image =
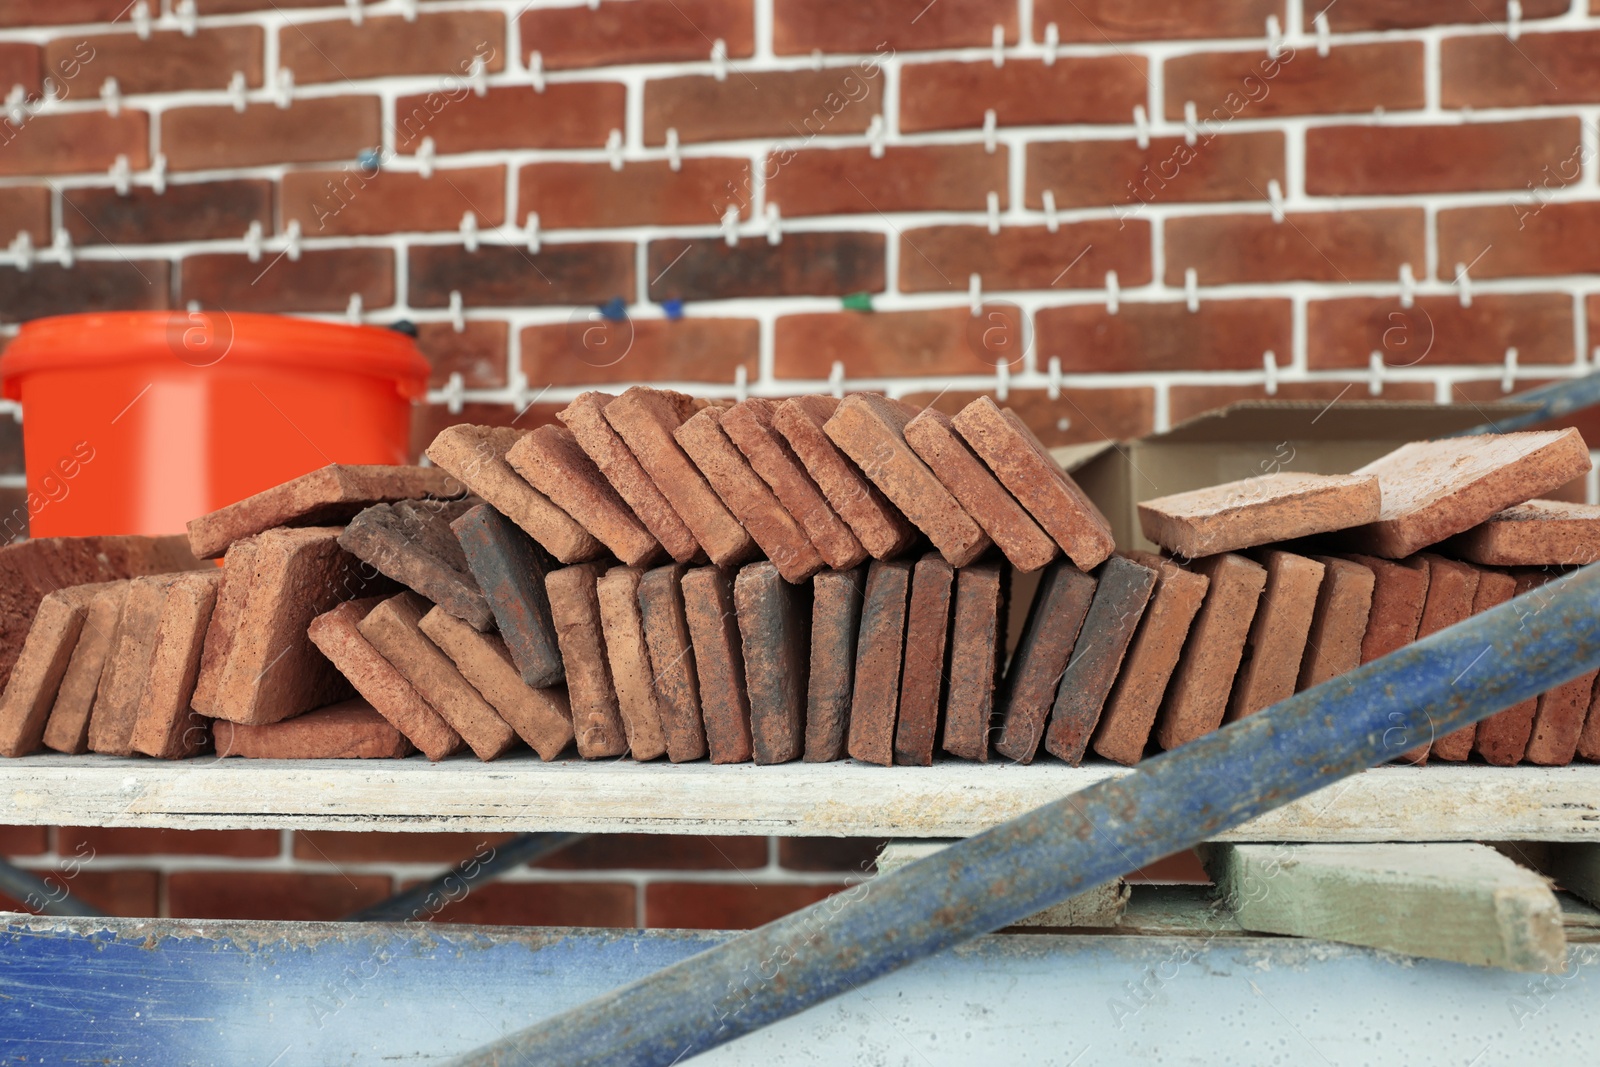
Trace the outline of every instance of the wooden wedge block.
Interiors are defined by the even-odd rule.
[[[833,509],[838,513],[873,559],[889,559],[901,554],[916,540],[917,531],[831,439],[823,427],[836,411],[839,401],[832,397],[813,395],[785,400],[773,412],[773,426],[782,434]]]
[[[631,755],[635,760],[649,761],[667,753],[663,710],[644,636],[639,594],[643,571],[618,565],[607,570],[597,581],[597,594],[607,656]]]
[[[1256,547],[1377,521],[1381,503],[1377,476],[1324,475],[1280,471],[1145,501],[1137,506],[1142,531],[1147,538],[1176,555],[1192,558]]]
[[[951,610],[955,571],[938,553],[928,553],[914,565],[907,616],[905,646],[908,653],[903,658],[894,743],[894,759],[897,764],[930,766],[940,727],[940,712],[947,674]]]
[[[1317,555],[1310,557],[1324,566],[1324,577],[1320,587],[1297,683],[1297,691],[1307,689],[1352,670],[1361,663],[1361,644],[1366,631],[1373,600],[1375,579],[1372,571],[1358,562],[1331,556]]]
[[[591,391],[582,394],[556,415],[633,513],[672,558],[679,563],[703,561],[705,556],[693,534],[603,414],[604,406],[616,398],[611,394]]]
[[[408,680],[363,635],[358,624],[386,598],[372,597],[343,603],[313,619],[308,628],[308,636],[379,714],[430,760],[436,762],[456,753],[466,744],[459,733],[421,696]]]
[[[1509,601],[1515,593],[1515,579],[1507,572],[1479,568],[1469,615],[1474,615]],[[1431,754],[1447,761],[1462,762],[1470,758],[1480,723],[1460,728],[1442,737],[1435,738],[1431,750]]]
[[[89,727],[88,742],[90,750],[101,754],[127,756],[133,753],[133,734],[138,721],[140,703],[150,676],[158,629],[167,589],[180,575],[140,576],[130,582],[119,621],[117,637],[100,679]]]
[[[272,759],[358,759],[403,758],[417,751],[400,731],[362,698],[352,699],[272,724],[250,726],[220,721],[215,724],[216,753],[219,758],[229,756]]]
[[[1377,475],[1383,493],[1380,519],[1342,534],[1341,542],[1358,551],[1388,558],[1401,558],[1485,522],[1508,507],[1540,497],[1586,473],[1590,467],[1589,450],[1577,430],[1569,429],[1461,437],[1409,443],[1353,472],[1357,475]]]
[[[1109,524],[1102,513],[1052,457],[1022,420],[1011,409],[1001,409],[986,395],[971,402],[951,420],[956,428],[1004,485],[1080,569],[1091,569],[1108,559],[1115,547]]]
[[[106,583],[70,587],[47,594],[40,603],[11,676],[0,699],[0,754],[11,758],[31,753],[41,746],[49,717],[87,621],[90,607],[96,595],[110,588]]]
[[[1130,766],[1141,760],[1171,678],[1178,663],[1192,625],[1204,601],[1210,582],[1206,575],[1185,570],[1173,560],[1137,551],[1126,554],[1131,560],[1156,571],[1156,583],[1124,662],[1105,704],[1091,741],[1097,755]]]
[[[531,537],[489,505],[480,505],[464,513],[451,524],[470,569],[493,614],[500,633],[526,684],[538,688],[553,686],[564,680],[564,670],[544,581],[555,564]]]
[[[687,624],[691,635],[704,727],[711,763],[750,762],[754,753],[741,637],[738,629],[731,574],[727,570],[713,566],[689,569],[682,577],[681,586]]]
[[[913,566],[908,560],[873,561],[869,566],[857,639],[856,661],[846,750],[853,759],[885,766],[892,765],[906,622]]]
[[[307,638],[310,620],[344,601],[393,591],[394,583],[339,547],[340,528],[278,528],[234,544],[225,560],[223,585],[208,631],[192,704],[204,716],[251,724],[277,721],[348,698],[353,693],[347,681]]]
[[[1223,722],[1234,681],[1267,576],[1265,568],[1243,556],[1229,553],[1204,558],[1193,565],[1209,579],[1207,595],[1196,617],[1166,692],[1154,736],[1163,750],[1170,750],[1217,729]]]
[[[695,658],[682,595],[681,582],[686,569],[683,564],[674,564],[646,571],[639,581],[638,596],[640,616],[655,686],[661,701],[660,710],[668,758],[675,763],[699,759],[707,755],[707,742],[701,707]]]
[[[1270,549],[1259,556],[1267,571],[1265,584],[1247,640],[1243,660],[1236,676],[1225,722],[1232,722],[1259,711],[1293,695],[1304,659],[1325,570],[1324,564],[1312,558]]]
[[[791,584],[771,561],[758,561],[741,568],[734,581],[734,600],[748,685],[753,760],[759,764],[777,764],[797,759],[803,754],[805,735],[806,686],[809,666],[811,597],[810,584]]]
[[[512,470],[504,457],[526,431],[508,427],[456,425],[445,428],[427,448],[427,457],[520,527],[560,562],[567,564],[593,559],[606,553],[603,545],[582,526]]]
[[[806,762],[827,762],[845,759],[853,689],[854,671],[867,568],[859,566],[849,571],[823,571],[814,577],[806,707],[804,758]]]
[[[465,489],[446,472],[435,467],[337,464],[333,463],[192,520],[187,525],[189,545],[199,559],[220,558],[232,543],[280,526],[340,526],[371,505],[410,499],[457,497]]]
[[[88,734],[94,702],[104,668],[115,642],[128,587],[127,580],[98,584],[99,591],[92,596],[80,634],[61,682],[42,735],[43,744],[52,750],[70,754],[80,754],[88,751]]]
[[[804,582],[826,565],[804,530],[720,427],[721,409],[710,405],[689,418],[674,430],[674,437],[740,524],[788,582]]]
[[[1047,565],[1058,554],[1058,546],[1021,506],[957,432],[949,415],[929,406],[918,413],[903,429],[906,441],[1018,571],[1028,573]]]
[[[1045,749],[1073,766],[1081,763],[1158,578],[1156,570],[1124,556],[1114,555],[1096,570],[1096,589],[1071,655],[1058,683],[1045,740]]]
[[[951,625],[949,679],[945,698],[942,750],[964,759],[987,762],[989,755],[989,737],[994,717],[996,696],[1004,663],[1009,590],[1004,569],[999,562],[974,563],[956,572],[953,618]]]
[[[609,551],[629,566],[646,566],[658,561],[664,550],[576,440],[570,429],[548,424],[530,430],[507,452],[506,459],[513,469],[598,539]]]
[[[419,624],[423,633],[448,656],[462,675],[496,712],[544,761],[554,760],[564,752],[574,739],[570,705],[563,685],[538,690],[524,683],[503,642],[496,634],[481,633],[436,605],[423,616]]]
[[[673,433],[699,408],[689,396],[671,391],[633,387],[603,407],[603,416],[621,438],[715,565],[735,566],[754,556],[756,545],[676,439]]]
[[[1522,761],[1531,733],[1539,699],[1536,695],[1478,722],[1475,734],[1474,749],[1487,763],[1498,766],[1514,766]],[[1492,576],[1492,572],[1486,572],[1480,579],[1480,594],[1486,584],[1491,588],[1490,597],[1504,594],[1503,578],[1508,577],[1512,580],[1512,597],[1519,597],[1536,589],[1555,574],[1529,570],[1508,575]],[[1537,598],[1531,598],[1535,604],[1523,609],[1524,615],[1538,608]]]
[[[1560,905],[1545,878],[1522,868],[1493,849],[1477,843],[1385,844],[1207,845],[1199,850],[1204,864],[1237,921],[1246,930],[1359,944],[1410,955],[1527,972],[1561,972],[1565,967],[1565,936]]]
[[[996,751],[1015,762],[1030,763],[1038,751],[1060,679],[1066,669],[1095,592],[1097,580],[1066,560],[1058,560],[1045,568],[1029,608],[1024,627],[1005,673],[999,712],[1001,725]]]
[[[563,661],[577,749],[584,759],[617,757],[629,751],[627,737],[605,648],[598,593],[599,566],[592,564],[580,564],[548,572],[544,580]]]
[[[432,605],[414,593],[404,592],[379,602],[358,624],[360,632],[465,741],[479,759],[487,761],[501,756],[516,744],[517,735],[484,698],[459,672],[452,661],[421,631],[420,622]]]
[[[1439,549],[1444,554],[1484,565],[1507,566],[1563,566],[1584,565],[1600,560],[1600,506],[1566,501],[1534,499],[1506,509],[1442,544]]]
[[[849,570],[867,558],[868,553],[847,522],[836,512],[773,421],[779,404],[767,398],[750,398],[721,412],[720,426],[796,522],[830,569]]]
[[[904,439],[904,428],[910,417],[903,406],[879,394],[858,393],[843,399],[823,427],[829,437],[900,512],[924,533],[951,566],[963,566],[977,559],[992,542]]]
[[[209,721],[192,710],[191,703],[201,659],[203,643],[222,580],[220,570],[184,574],[168,586],[155,633],[149,673],[141,698],[132,739],[133,750],[156,758],[179,759],[205,751],[211,744]]]
[[[474,504],[471,500],[452,501],[405,501],[368,507],[350,521],[338,538],[339,547],[481,631],[493,628],[495,619],[488,603],[471,572],[461,546],[450,525]]]

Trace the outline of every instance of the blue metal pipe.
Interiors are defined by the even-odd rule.
[[[49,875],[45,878],[0,859],[0,892],[45,915],[79,917],[103,917],[104,913],[71,894],[67,887],[71,876]]]
[[[678,1063],[940,951],[1003,926],[1181,849],[1192,847],[1250,819],[1600,666],[1600,564],[1595,564],[1139,766],[1134,772],[1052,802],[886,876],[875,879],[454,1060],[457,1067],[529,1065],[661,1066]]]
[[[1478,426],[1447,435],[1451,437],[1517,431],[1600,403],[1600,371],[1580,378],[1559,381],[1504,398],[1506,402],[1538,405],[1535,410],[1519,414],[1509,415]]]

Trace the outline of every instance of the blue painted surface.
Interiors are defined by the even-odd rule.
[[[1285,939],[1000,935],[972,942],[706,1054],[702,1064],[954,1067],[980,1063],[1073,1067],[1126,1063],[1268,1065],[1327,1064],[1592,1065],[1600,1024],[1600,946],[1574,946],[1566,975],[1524,975],[1393,956],[1358,948]],[[13,919],[0,935],[0,1043],[8,1063],[55,1064],[113,1063],[129,1067],[435,1064],[480,1042],[483,1034],[555,1013],[728,940],[730,934],[295,924]]]

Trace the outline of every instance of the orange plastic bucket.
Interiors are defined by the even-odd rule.
[[[0,358],[0,393],[23,404],[29,525],[33,536],[182,533],[188,520],[331,462],[392,464],[407,462],[412,401],[425,395],[429,368],[410,337],[390,329],[325,323],[270,315],[217,312],[128,312],[52,317],[27,322]],[[0,541],[9,540],[20,527],[19,515],[0,515]]]

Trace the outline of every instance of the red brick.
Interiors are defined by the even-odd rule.
[[[691,75],[647,81],[644,86],[644,141],[648,144],[664,144],[668,128],[675,128],[682,143],[769,137],[805,139],[820,135],[863,133],[882,106],[883,81],[876,67],[859,66],[790,71],[736,72],[721,81],[710,75]]]
[[[1402,5],[1383,0],[1341,0],[1324,7],[1333,32],[1414,28],[1440,24],[1461,23],[1492,27],[1500,33],[1506,11],[1502,5],[1484,5],[1474,0],[1412,0]],[[1553,17],[1565,13],[1571,6],[1569,0],[1523,0],[1521,18],[1525,20]]]
[[[89,76],[73,89],[97,90],[106,78],[114,77],[122,94],[227,89],[235,72],[243,72],[248,86],[261,86],[263,74],[264,34],[261,27],[248,25],[197,29],[191,37],[177,30],[152,32],[146,40],[128,33],[84,36],[76,34],[55,38],[46,45],[44,55],[46,68],[65,71],[88,54],[93,58],[82,65]]]
[[[900,99],[900,129],[909,132],[983,126],[987,109],[995,111],[997,124],[1007,127],[1089,123],[1129,123],[1135,106],[1146,103],[1148,75],[1145,58],[1125,55],[1098,57],[1059,57],[1054,61],[1011,59],[998,68],[988,58],[966,62],[911,63],[903,66]]]
[[[1106,273],[1114,269],[1123,288],[1151,281],[1150,224],[1145,221],[1097,220],[1062,224],[1055,234],[1043,226],[1009,226],[992,235],[985,226],[945,226],[906,230],[901,234],[900,283],[905,290],[967,290],[970,273],[979,273],[985,290],[1072,288],[1098,288],[1104,286]]]
[[[5,516],[3,532],[0,532],[0,546],[19,540],[26,540],[28,536],[28,516],[27,493],[25,489],[15,488],[0,489],[0,515]],[[22,473],[20,467],[13,473]]]
[[[167,911],[173,918],[225,918],[294,921],[332,921],[391,896],[392,884],[388,876],[216,870],[175,872],[167,875]]]
[[[675,172],[667,160],[630,161],[617,171],[607,163],[554,162],[525,165],[519,172],[518,206],[524,214],[537,211],[541,228],[589,228],[642,225],[715,224],[731,204],[747,219],[750,215],[750,163],[736,158],[683,158]],[[589,10],[581,7],[561,10]]]
[[[1026,335],[1020,311],[1009,305],[987,306],[984,314],[974,319],[968,307],[863,313],[852,311],[808,313],[782,316],[776,321],[774,373],[778,378],[827,379],[835,359],[843,363],[847,379],[864,379],[925,374],[979,374],[993,372],[995,347],[984,345],[986,332],[999,328],[1014,342],[1017,360],[1021,357],[1020,339]]]
[[[1472,277],[1497,277],[1600,272],[1600,202],[1543,203],[1530,196],[1503,204],[1442,210],[1438,215],[1437,232],[1439,275],[1448,278],[1456,277],[1456,264],[1467,264]]]
[[[39,45],[25,42],[0,42],[0,85],[8,94],[13,86],[22,86],[28,98],[33,98],[40,93],[43,75],[43,51]],[[70,61],[77,62],[77,56],[72,56]],[[59,79],[53,79],[54,83],[60,85]]]
[[[1583,103],[1600,100],[1600,30],[1521,34],[1514,43],[1499,29],[1493,33],[1444,39],[1440,46],[1441,105],[1446,108],[1535,106],[1548,104]]]
[[[414,153],[425,137],[432,137],[437,152],[448,153],[519,148],[576,148],[604,146],[611,130],[623,128],[626,87],[619,83],[562,83],[547,84],[542,93],[526,86],[490,87],[483,97],[467,89],[402,97],[396,101],[395,149]]]
[[[14,186],[0,189],[0,239],[7,243],[21,232],[27,232],[36,247],[50,242],[52,238],[50,192],[49,188],[42,186]],[[72,213],[69,209],[64,212],[70,224]]]
[[[460,291],[466,307],[568,304],[598,305],[618,296],[629,298],[634,292],[634,245],[625,243],[546,244],[535,254],[518,245],[485,245],[472,252],[457,244],[410,247],[408,273],[409,302],[416,307],[448,307],[451,290]]]
[[[0,270],[0,322],[15,322],[27,318],[95,311],[119,311],[141,309],[164,309],[170,306],[170,266],[166,261],[121,260],[79,261],[71,269],[52,264],[35,263],[29,271]]]
[[[0,826],[0,857],[11,857],[41,854],[49,849],[49,828],[44,826]]]
[[[241,114],[229,106],[176,107],[163,113],[161,119],[162,149],[174,171],[349,160],[382,143],[379,99],[374,96],[297,98],[287,109],[272,103],[249,104]],[[137,169],[145,164],[129,159]]]
[[[183,300],[199,300],[206,307],[222,307],[231,311],[300,312],[345,310],[351,294],[360,293],[365,308],[382,308],[393,304],[395,297],[393,251],[382,248],[304,249],[297,261],[285,255],[274,263],[277,253],[265,251],[256,263],[243,254],[220,253],[189,256],[180,263],[180,283]]]
[[[181,184],[169,183],[161,194],[148,186],[133,186],[125,196],[109,188],[63,188],[62,222],[76,244],[132,244],[242,238],[252,222],[260,222],[265,230],[271,230],[273,214],[273,183],[267,180],[245,179]]]
[[[471,886],[462,897],[459,888],[423,903],[418,918],[436,922],[498,925],[632,928],[636,921],[636,888],[631,884],[616,882],[501,882]],[[460,897],[452,902],[448,896]]]
[[[990,191],[1000,194],[1000,207],[1008,205],[1007,163],[1009,150],[1002,147],[990,155],[981,144],[897,146],[886,148],[882,158],[873,158],[868,148],[817,149],[795,153],[787,149],[767,158],[767,199],[778,206],[783,217],[916,211],[983,211]]]
[[[786,869],[801,871],[838,871],[866,874],[875,870],[876,859],[888,841],[871,838],[827,838],[783,837],[778,839],[777,863]]]
[[[8,420],[0,419],[0,473],[23,473],[23,444],[21,427],[14,419]],[[0,346],[1,353],[4,346]]]
[[[1115,0],[1034,0],[1033,38],[1042,41],[1047,23],[1056,23],[1061,41],[1101,44],[1110,41],[1165,40],[1199,38],[1252,38],[1264,35],[1267,16],[1276,14],[1282,26],[1286,17],[1283,0],[1236,0],[1230,3],[1196,4],[1182,0],[1143,0],[1135,5]]]
[[[885,285],[885,238],[877,233],[791,232],[777,246],[760,239],[746,240],[731,248],[720,238],[652,240],[648,247],[649,295],[652,300],[675,298],[691,301],[761,296],[838,296],[863,291],[881,291]]]
[[[253,11],[269,11],[284,8],[296,8],[329,7],[329,0],[195,0],[198,11],[201,15],[216,14],[228,14]],[[361,0],[367,5],[381,0]]]
[[[108,871],[84,869],[81,864],[75,869],[69,865],[59,870],[36,870],[32,872],[45,881],[48,899],[54,899],[65,893],[110,915],[143,918],[155,917],[158,913],[158,872],[146,870],[116,870]],[[37,911],[22,900],[0,893],[0,902],[15,901],[19,910]]]
[[[1193,849],[1170,855],[1145,866],[1127,876],[1127,880],[1134,883],[1189,884],[1206,885],[1212,883]]]
[[[1313,128],[1306,131],[1306,191],[1312,195],[1361,195],[1513,189],[1519,190],[1542,177],[1545,187],[1555,189],[1581,176],[1583,151],[1579,121],[1574,117],[1544,120],[1440,126],[1354,126]]]
[[[277,857],[281,850],[281,836],[278,830],[190,830],[138,828],[62,827],[57,830],[57,851],[63,855],[199,855],[250,858]]]
[[[1409,263],[1420,276],[1425,266],[1424,214],[1419,208],[1288,213],[1282,223],[1274,222],[1269,214],[1215,215],[1168,220],[1166,227],[1166,281],[1172,285],[1184,285],[1186,267],[1196,269],[1200,285],[1297,280],[1338,282],[1397,279],[1401,263]]]
[[[112,166],[118,155],[127,155],[130,168],[137,170],[149,166],[149,117],[145,112],[124,110],[115,118],[101,110],[35,115],[19,127],[7,120],[0,121],[0,176],[105,171]]]
[[[767,865],[768,845],[766,838],[695,835],[629,834],[600,834],[586,837],[534,864],[538,868],[574,870],[753,870]]]
[[[1042,142],[1027,147],[1027,206],[1041,207],[1043,190],[1050,190],[1058,208],[1109,205],[1119,208],[1119,218],[1148,204],[1262,199],[1272,179],[1284,183],[1284,138],[1280,132],[1264,131],[1209,138],[1190,146],[1183,137],[1152,138],[1146,150],[1132,140]]]
[[[1368,400],[1372,399],[1433,401],[1436,387],[1430,382],[1384,382],[1380,397],[1371,397],[1366,380],[1346,381],[1318,381],[1304,382],[1278,382],[1276,393],[1269,397],[1263,385],[1172,385],[1169,391],[1169,424],[1175,425],[1192,417],[1242,401],[1270,399],[1289,400],[1327,400],[1330,404],[1342,400]]]
[[[1469,307],[1463,307],[1456,296],[1415,296],[1412,308],[1401,308],[1397,297],[1359,297],[1309,302],[1307,309],[1307,360],[1309,368],[1368,367],[1371,352],[1378,352],[1389,367],[1452,364],[1502,364],[1507,347],[1518,347],[1520,364],[1569,364],[1575,359],[1572,299],[1566,294],[1475,294]]]
[[[752,0],[640,0],[627,6],[581,5],[523,10],[518,23],[526,61],[534,50],[540,53],[544,68],[551,70],[643,63],[708,60],[714,39],[723,40],[729,57],[749,57],[753,50],[754,22]]]
[[[1046,365],[1050,356],[1059,356],[1063,372],[1096,372],[1261,369],[1263,352],[1272,350],[1283,364],[1289,361],[1292,344],[1292,305],[1287,299],[1203,300],[1195,312],[1182,303],[1123,303],[1113,315],[1100,303],[1041,309],[1035,316],[1037,363]]]
[[[1213,133],[1234,117],[1257,118],[1297,114],[1365,113],[1380,108],[1390,112],[1424,107],[1424,51],[1421,41],[1338,44],[1323,58],[1310,48],[1288,49],[1276,60],[1267,57],[1260,47],[1248,52],[1205,53],[1176,57],[1164,63],[1166,117],[1182,120],[1186,102],[1194,101],[1202,133]]]
[[[433,14],[419,14],[409,20],[402,16],[367,17],[358,25],[344,15],[327,21],[286,23],[278,30],[280,65],[293,71],[296,85],[399,75],[455,74],[456,79],[443,83],[452,89],[466,84],[462,76],[468,73],[475,59],[481,57],[488,72],[498,72],[505,66],[505,17],[500,12],[455,10]]]
[[[487,852],[509,838],[508,834],[428,832],[295,831],[293,849],[294,859],[334,864],[367,863],[403,863],[450,864]]]
[[[521,334],[522,369],[533,385],[570,385],[648,380],[731,383],[741,363],[753,379],[758,368],[759,322],[745,319],[687,318],[676,321],[657,319],[605,321],[595,312],[591,320],[578,319],[570,323],[526,327]]]
[[[0,26],[28,26],[75,23],[112,22],[126,15],[130,6],[127,0],[58,0],[53,4],[42,5],[32,0],[3,0],[0,4]]]
[[[434,170],[429,178],[413,172],[387,171],[353,164],[343,169],[288,171],[280,183],[280,208],[281,226],[298,219],[305,236],[387,234],[398,228],[410,231],[457,231],[465,214],[471,212],[481,227],[497,227],[505,222],[506,171],[503,166]]]
[[[1147,387],[1063,388],[1056,399],[1051,399],[1046,390],[1010,390],[1005,402],[1048,447],[1104,440],[1124,440],[1145,435],[1154,429],[1154,391]],[[952,416],[982,394],[964,390],[947,390],[906,394],[902,400],[919,406],[932,405]]]
[[[763,925],[848,888],[845,884],[805,885],[738,883],[723,884],[696,882],[652,882],[645,891],[645,926],[652,928],[715,929],[747,929]]]
[[[826,52],[870,53],[881,46],[892,52],[990,45],[993,25],[1003,25],[1007,44],[1017,40],[1017,6],[1007,0],[944,0],[932,5],[923,0],[870,0],[852,5],[846,18],[839,7],[827,0],[776,0],[774,7],[774,51],[779,54],[808,54],[815,50]]]
[[[430,387],[440,388],[446,385],[452,373],[460,373],[464,388],[500,388],[507,384],[507,352],[509,324],[504,321],[466,321],[464,331],[456,332],[452,323],[424,323],[418,325],[417,345],[431,365]]]

